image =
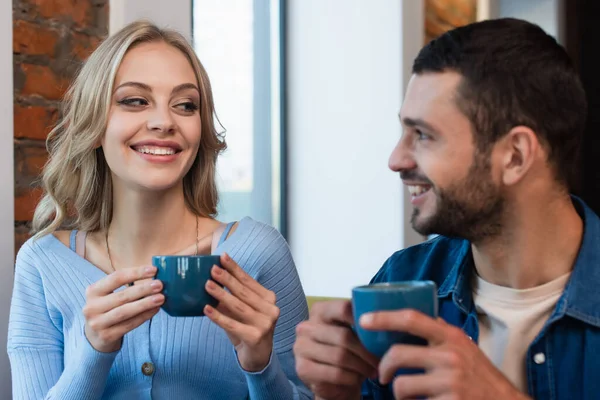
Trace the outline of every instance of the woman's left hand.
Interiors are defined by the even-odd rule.
[[[276,304],[276,297],[275,293],[265,288],[250,276],[234,261],[225,252],[221,257],[221,268],[214,266],[211,271],[212,278],[230,291],[228,292],[210,280],[206,283],[206,291],[220,302],[216,309],[208,305],[204,309],[204,314],[216,324],[225,330],[236,350],[239,362],[242,368],[249,372],[257,372],[262,370],[268,365],[273,347],[273,338],[276,323],[279,317],[280,311]]]

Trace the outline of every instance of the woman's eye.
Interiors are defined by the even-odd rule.
[[[144,106],[148,105],[148,103],[145,99],[139,98],[129,98],[118,101],[118,104],[129,106]]]
[[[198,110],[199,107],[193,102],[184,102],[176,105],[175,107],[183,111],[188,113],[192,113]]]

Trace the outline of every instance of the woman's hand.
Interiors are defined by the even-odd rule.
[[[154,277],[157,271],[156,266],[128,268],[114,272],[88,287],[86,291],[86,304],[83,309],[83,314],[85,318],[85,334],[89,342],[99,352],[112,352],[120,350],[123,336],[154,316],[159,310],[164,301],[164,296],[160,293],[163,284],[158,280],[149,280],[129,287],[121,291],[113,292],[120,287],[133,282]]]
[[[212,278],[230,291],[228,292],[210,280],[206,284],[206,290],[219,301],[219,305],[216,309],[207,305],[204,310],[206,316],[219,326],[225,330],[236,350],[239,362],[243,369],[250,372],[261,371],[268,365],[273,347],[274,330],[280,311],[276,304],[276,295],[262,286],[239,267],[240,266],[225,253],[221,257],[221,268],[214,266],[211,272]]]

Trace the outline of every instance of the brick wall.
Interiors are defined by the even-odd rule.
[[[74,73],[86,57],[108,33],[108,0],[13,0],[13,52],[14,74],[14,146],[15,168],[15,246],[17,250],[28,237],[28,232],[34,209],[41,193],[38,182],[39,173],[47,158],[45,147],[46,136],[59,116],[59,102]]]
[[[451,29],[476,21],[476,0],[426,0],[425,5],[425,43],[427,43],[436,37]]]

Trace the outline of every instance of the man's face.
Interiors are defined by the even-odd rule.
[[[504,202],[499,183],[494,183],[493,166],[488,153],[482,154],[474,143],[472,124],[456,105],[456,95],[461,76],[454,72],[414,74],[407,89],[400,116],[403,127],[403,135],[390,157],[389,165],[392,170],[398,172],[409,191],[414,209],[411,221],[413,228],[422,235],[436,234],[467,239],[476,242],[497,234],[501,227],[501,219],[504,208]]]

